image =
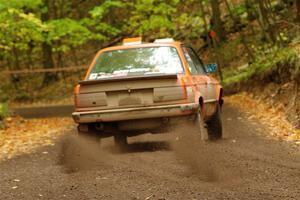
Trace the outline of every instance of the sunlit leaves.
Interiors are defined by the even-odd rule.
[[[1,120],[7,116],[8,116],[8,105],[5,103],[0,103],[0,120]]]
[[[0,10],[5,9],[11,8],[20,9],[24,8],[31,9],[35,9],[42,5],[42,0],[0,0]]]
[[[192,16],[186,13],[184,13],[180,15],[176,20],[177,27],[176,30],[177,33],[180,33],[181,37],[188,38],[199,38],[199,34],[200,36],[204,31],[204,24],[202,16],[201,18],[201,13],[197,13],[199,14],[197,15]],[[191,31],[186,31],[186,30],[190,30]]]
[[[102,18],[109,14],[110,9],[116,7],[120,7],[124,4],[120,1],[110,0],[105,1],[100,5],[95,7],[90,11],[91,17],[78,20],[71,19],[67,17],[59,19],[52,19],[45,22],[41,22],[41,16],[45,11],[45,7],[42,0],[0,0],[0,48],[2,51],[1,55],[9,55],[13,49],[26,50],[33,46],[37,47],[44,42],[46,42],[52,46],[54,51],[68,52],[72,48],[83,44],[90,40],[98,40],[102,41],[110,39],[104,35],[109,35],[113,36],[118,34],[122,31],[109,24],[104,22]]]
[[[109,12],[110,8],[119,7],[123,7],[125,5],[122,1],[114,0],[106,0],[105,2],[100,5],[93,8],[90,12],[91,16],[96,19],[101,19]]]
[[[195,14],[183,12],[184,13],[177,12],[181,5],[182,1],[178,0],[169,0],[165,1],[157,0],[136,0],[132,1],[112,0],[104,0],[89,11],[87,11],[90,15],[78,20],[72,19],[72,15],[56,19],[51,19],[45,22],[41,22],[41,17],[47,7],[42,0],[0,0],[0,49],[10,52],[14,47],[20,50],[25,50],[32,46],[37,47],[45,42],[51,45],[54,51],[67,52],[74,47],[80,46],[91,40],[108,41],[117,36],[126,33],[133,35],[140,35],[147,38],[168,37],[173,37],[177,34],[186,35],[190,37],[197,37],[203,29],[202,22],[199,12]],[[56,0],[52,3],[55,7],[62,5],[64,10],[70,11],[72,3],[64,4],[60,0]],[[188,5],[193,5],[197,4],[197,0],[189,0],[184,2]],[[60,15],[61,11],[56,11]],[[187,27],[190,31],[186,31]]]
[[[232,14],[235,16],[240,16],[246,13],[247,11],[245,5],[241,4],[237,5],[236,5],[232,7]]]
[[[48,29],[48,31],[45,40],[50,44],[59,41],[60,46],[59,44],[55,49],[57,51],[61,51],[65,52],[69,50],[72,46],[73,47],[83,44],[88,41],[91,37],[92,33],[85,27],[76,21],[68,18],[64,18],[66,19],[51,20],[51,21],[47,23]]]
[[[132,15],[129,21],[131,27],[135,28],[135,34],[142,35],[151,33],[155,36],[161,37],[168,36],[170,32],[174,31],[175,27],[175,24],[173,20],[173,15],[175,15],[177,10],[177,6],[179,2],[178,0],[161,1],[159,0],[137,0],[132,3],[133,10]]]
[[[23,50],[28,48],[29,43],[34,42],[38,42],[43,41],[42,32],[45,27],[39,19],[35,15],[31,13],[27,14],[23,13],[20,9],[10,8],[5,10],[0,13],[0,39],[1,37],[0,44],[0,49],[7,51],[13,48],[23,49]]]

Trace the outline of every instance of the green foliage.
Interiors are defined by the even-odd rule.
[[[265,47],[258,51],[256,55],[257,60],[252,64],[239,70],[234,70],[227,72],[226,76],[224,80],[224,86],[228,86],[247,81],[253,78],[260,80],[262,80],[276,70],[279,74],[282,70],[278,68],[285,67],[289,69],[283,69],[291,72],[293,77],[293,74],[297,73],[297,55],[295,51],[291,48],[287,48],[269,47],[265,46]],[[282,78],[286,74],[281,74]]]
[[[82,25],[83,25],[89,28],[93,34],[92,38],[91,39],[102,41],[107,41],[121,33],[122,33],[123,29],[123,21],[121,18],[120,21],[114,19],[110,23],[106,21],[108,21],[112,20],[111,16],[116,14],[117,13],[123,13],[125,8],[127,4],[122,1],[116,0],[105,0],[103,3],[98,6],[95,7],[88,13],[92,16],[89,18],[85,18],[81,20]],[[117,9],[120,9],[115,12],[116,13],[113,12]],[[111,20],[109,20],[105,19],[107,18]]]
[[[92,34],[88,28],[82,25],[76,21],[68,18],[52,20],[51,21],[47,23],[47,34],[45,40],[50,44],[58,42],[59,45],[53,45],[54,47],[53,51],[60,51],[65,52],[69,51],[71,47],[75,47],[81,45],[85,43],[92,38]]]
[[[233,60],[241,60],[241,53],[236,49],[239,49],[241,45],[241,41],[240,38],[236,38],[236,39],[229,42],[225,45],[221,46],[214,50],[221,58],[222,56],[222,63],[224,66],[228,66]],[[215,58],[211,58],[212,60]],[[213,56],[215,55],[210,55]]]
[[[3,120],[7,117],[9,116],[9,112],[7,103],[0,103],[0,129],[4,129],[5,128],[5,124]]]
[[[181,38],[192,39],[199,39],[199,36],[203,34],[205,31],[203,19],[201,16],[202,14],[203,13],[199,12],[194,15],[191,15],[187,13],[184,13],[179,16],[178,17],[175,21],[176,25],[176,31],[175,29],[176,34],[175,35],[176,37],[180,36]]]
[[[5,103],[0,103],[0,120],[5,118],[6,117],[7,117],[9,112],[8,111],[8,105]]]
[[[206,29],[210,30],[212,14],[211,0],[202,0],[203,5],[197,0],[94,0],[88,1],[44,0],[0,0],[0,67],[6,70],[40,68],[47,59],[51,58],[53,65],[65,66],[86,64],[90,58],[90,53],[108,44],[114,43],[124,37],[141,36],[148,42],[156,38],[170,37],[193,44],[197,49],[203,45],[202,40],[207,37]],[[247,62],[244,49],[238,32],[245,34],[245,43],[250,43],[251,37],[255,38],[252,42],[262,37],[269,30],[258,23],[258,1],[244,1],[228,1],[230,5],[230,10],[234,20],[230,18],[224,2],[218,1],[221,5],[221,17],[224,22],[223,26],[228,33],[228,43],[224,45],[218,44],[220,48],[209,52],[207,57],[215,61],[215,52],[219,55],[222,65],[226,66],[233,62]],[[228,70],[224,72],[226,83],[234,83],[250,79],[255,76],[267,73],[276,69],[281,61],[287,63],[294,57],[289,48],[282,49],[268,45],[258,45],[246,53],[253,52],[257,61],[246,68],[235,70]],[[289,22],[277,24],[277,20],[288,21],[293,18],[289,15],[285,18],[276,13],[274,2],[281,2],[273,0],[268,11],[270,22],[277,27],[287,27],[279,30],[274,30],[274,44],[285,47],[295,38],[299,41],[299,32],[290,30]],[[34,91],[40,87],[43,78],[27,76],[28,77],[6,77],[10,83],[8,91],[1,85],[6,92],[17,91],[14,97],[20,99],[28,99],[32,98]],[[46,46],[51,46],[52,52],[44,51]],[[297,25],[292,25],[294,30],[298,30]],[[300,63],[296,69],[300,71]],[[43,54],[52,54],[47,57]],[[206,21],[207,27],[203,27]],[[262,40],[262,44],[267,42]]]
[[[244,16],[246,14],[247,10],[244,4],[239,4],[237,5],[232,7],[232,13],[234,16],[235,17]]]
[[[37,18],[34,14],[30,13],[26,14],[20,10],[13,8],[9,8],[0,12],[0,49],[4,52],[9,52],[14,48],[22,50],[28,49],[30,43],[36,43],[34,44],[40,43],[43,39],[42,32],[47,27],[43,25],[40,19]]]
[[[79,20],[75,20],[67,17],[56,19],[52,19],[42,23],[41,17],[49,8],[45,5],[44,5],[42,0],[0,0],[0,56],[9,60],[15,60],[14,56],[21,56],[17,54],[26,54],[28,50],[36,49],[40,49],[42,43],[46,42],[52,46],[53,52],[59,52],[68,53],[73,48],[84,44],[91,40],[105,41],[110,39],[120,33],[122,30],[106,22],[104,18],[109,14],[112,8],[120,8],[124,5],[123,1],[111,0],[107,0],[98,6],[95,7],[90,11],[91,17],[87,18],[83,18]],[[58,6],[62,3],[61,7],[67,11],[70,10],[70,3],[66,3],[54,0],[52,5]],[[35,52],[41,52],[40,50],[36,50]]]
[[[63,13],[72,11],[72,3],[58,0],[49,1],[52,6],[44,5],[44,0],[0,0],[0,56],[9,60],[15,60],[15,56],[19,56],[21,60],[23,55],[27,58],[28,50],[41,53],[41,45],[46,42],[52,47],[53,52],[58,52],[67,53],[75,47],[83,45],[92,40],[101,41],[108,41],[122,34],[126,33],[143,36],[152,39],[160,37],[173,37],[198,38],[204,30],[202,14],[198,9],[188,9],[184,12],[178,12],[183,1],[177,0],[169,0],[165,1],[157,0],[136,0],[132,1],[112,0],[104,0],[93,7],[88,11],[89,15],[76,20]],[[56,16],[66,15],[64,17],[56,18],[50,17],[49,21],[43,22],[41,19],[43,14],[47,12],[50,16],[53,8],[59,8],[64,10],[55,10]],[[187,8],[192,7],[200,3],[195,0],[188,0],[184,3]],[[205,1],[205,4],[209,3]]]
[[[137,0],[131,4],[130,4],[133,8],[132,15],[129,20],[129,24],[134,31],[134,35],[152,35],[152,37],[169,37],[175,29],[175,25],[173,20],[175,15],[177,11],[177,6],[180,0],[170,0],[166,1],[154,0]]]
[[[96,19],[100,20],[104,18],[109,12],[111,8],[119,7],[124,7],[125,5],[122,1],[114,0],[107,0],[99,6],[94,7],[90,12],[89,12],[94,19]]]
[[[0,10],[12,8],[19,9],[25,8],[28,9],[35,9],[42,5],[42,0],[0,0]]]

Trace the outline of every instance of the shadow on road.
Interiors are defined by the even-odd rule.
[[[129,144],[125,147],[121,151],[114,146],[110,146],[106,147],[106,150],[110,151],[112,153],[120,153],[118,154],[129,153],[149,152],[162,151],[171,151],[171,146],[169,142],[163,141],[153,141],[149,142],[136,142]]]

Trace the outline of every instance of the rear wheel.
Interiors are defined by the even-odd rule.
[[[99,141],[99,143],[101,142],[101,138],[94,129],[93,131],[92,127],[88,124],[79,124],[77,128],[78,135],[79,137],[83,137],[91,140]]]
[[[199,108],[195,116],[194,123],[193,122],[194,127],[198,134],[199,133],[201,137],[201,140],[207,140],[208,138],[207,131],[205,127],[205,124],[201,115],[201,108]]]
[[[115,146],[120,149],[122,149],[126,148],[128,144],[127,137],[126,135],[118,134],[114,136],[114,138]]]
[[[221,109],[219,104],[217,104],[216,112],[214,114],[210,119],[210,120],[206,122],[207,126],[208,138],[210,140],[218,140],[222,138],[222,126],[221,113]]]

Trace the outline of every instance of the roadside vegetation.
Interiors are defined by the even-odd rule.
[[[8,117],[6,120],[6,126],[5,130],[0,129],[0,163],[4,160],[9,159],[13,157],[21,154],[33,152],[33,151],[42,146],[54,146],[55,140],[59,138],[67,132],[72,130],[73,121],[69,118],[59,118],[37,119],[25,120],[20,117],[16,117],[12,118]],[[43,154],[47,154],[49,152],[42,152]]]
[[[249,121],[255,125],[258,121],[265,126],[263,131],[260,127],[256,131],[259,133],[268,133],[263,136],[275,139],[296,142],[296,144],[300,145],[300,129],[295,129],[295,126],[287,120],[285,110],[277,107],[275,107],[266,101],[262,99],[256,99],[253,95],[248,93],[243,92],[237,94],[231,95],[225,98],[226,102],[239,109],[243,112]],[[233,120],[229,118],[223,120]]]
[[[6,103],[0,103],[0,129],[4,129],[5,127],[4,119],[8,116],[8,107]]]
[[[298,58],[296,53],[293,49],[289,48],[277,48],[269,47],[266,53],[261,51],[254,62],[250,64],[246,64],[246,65],[236,69],[226,71],[226,77],[224,81],[224,86],[226,87],[233,86],[237,84],[245,84],[250,83],[250,81],[254,79],[258,81],[264,81],[269,78],[271,78],[270,82],[271,81],[275,81],[279,82],[284,81],[283,79],[291,80],[296,78],[299,74],[300,67]]]

